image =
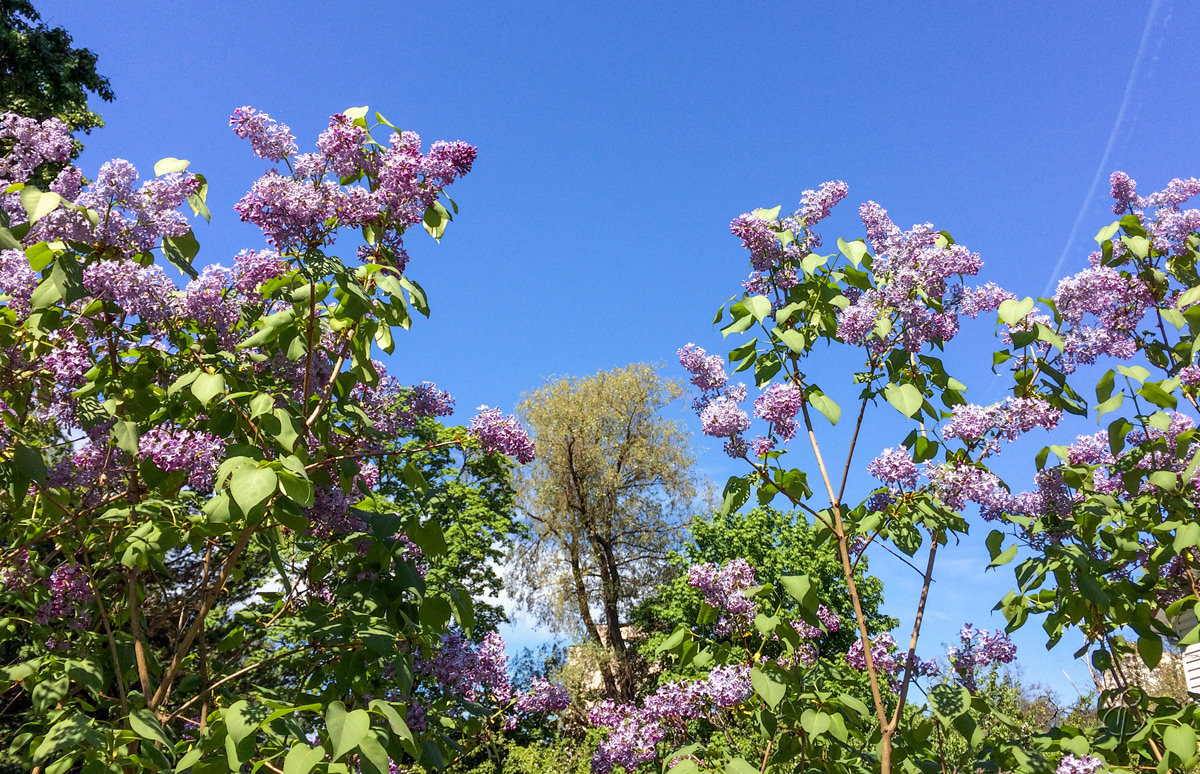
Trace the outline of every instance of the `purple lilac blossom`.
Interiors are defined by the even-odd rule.
[[[364,532],[367,526],[362,517],[352,510],[349,499],[339,485],[316,487],[313,505],[305,511],[310,521],[310,531],[318,537],[328,539],[347,534]]]
[[[119,259],[100,262],[87,267],[83,274],[83,284],[98,298],[112,302],[127,314],[136,316],[146,322],[157,322],[165,320],[174,313],[176,288],[158,264],[145,267],[131,260]]]
[[[958,333],[958,313],[976,314],[998,297],[994,289],[977,296],[964,290],[960,277],[976,275],[982,265],[979,255],[960,245],[947,243],[931,224],[919,224],[904,233],[888,217],[886,211],[873,201],[860,206],[860,216],[867,230],[868,241],[877,254],[873,267],[876,285],[856,298],[838,315],[838,337],[849,344],[869,343],[873,350],[880,352],[896,346],[910,352],[917,352],[929,341],[948,341]],[[927,303],[930,298],[940,301],[941,311]]]
[[[271,161],[277,162],[295,153],[297,149],[295,139],[288,126],[277,122],[264,112],[260,112],[248,105],[235,109],[228,123],[238,137],[249,140],[254,153],[261,158]]]
[[[234,259],[233,278],[233,287],[239,293],[249,297],[263,282],[281,276],[287,267],[275,250],[241,250]]]
[[[29,563],[29,550],[20,550],[8,556],[6,565],[0,566],[0,589],[11,592],[22,593],[33,587],[37,579]]]
[[[8,296],[8,305],[16,314],[18,318],[25,318],[31,312],[30,299],[33,291],[37,284],[38,279],[23,251],[16,249],[0,250],[0,295]]]
[[[1011,663],[1016,658],[1016,646],[1003,631],[997,630],[993,633],[975,629],[972,624],[966,623],[960,631],[960,645],[948,651],[949,660],[961,684],[970,691],[977,690],[977,668]]]
[[[404,398],[404,407],[400,413],[400,424],[405,427],[414,427],[420,418],[451,416],[454,411],[454,399],[449,393],[438,389],[434,383],[426,381],[420,384],[411,386]]]
[[[823,183],[817,191],[807,190],[802,192],[800,212],[797,214],[803,219],[805,228],[809,228],[828,217],[832,208],[846,197],[848,190],[847,184],[839,179]]]
[[[691,343],[676,351],[681,365],[691,374],[691,382],[704,392],[714,391],[725,387],[728,381],[728,377],[725,371],[722,358],[716,355],[708,356],[705,350]]]
[[[1098,774],[1102,769],[1104,762],[1098,757],[1089,755],[1077,756],[1068,753],[1062,757],[1056,769],[1056,774]]]
[[[497,632],[489,632],[480,643],[476,644],[467,639],[462,633],[455,631],[443,636],[438,647],[429,659],[418,657],[415,670],[420,674],[432,677],[447,693],[477,702],[492,699],[505,703],[512,698],[512,688],[507,676],[507,656],[503,639]]]
[[[520,463],[526,464],[534,460],[535,448],[534,444],[529,438],[525,430],[512,415],[505,416],[498,408],[493,408],[483,405],[478,408],[478,414],[469,421],[468,433],[480,441],[487,453],[502,453],[511,456]]]
[[[515,706],[518,711],[533,714],[547,714],[565,709],[570,704],[570,698],[565,686],[555,683],[551,683],[542,678],[538,678],[532,684],[527,692],[518,697]]]
[[[1200,366],[1192,364],[1183,367],[1179,372],[1178,375],[1184,386],[1192,388],[1200,386]]]
[[[720,438],[728,438],[739,434],[750,426],[750,420],[745,411],[740,408],[740,402],[724,394],[712,400],[703,409],[700,415],[703,433],[710,436]]]
[[[50,595],[50,599],[41,605],[35,613],[35,618],[39,624],[47,625],[54,621],[66,621],[70,628],[77,631],[85,630],[91,623],[90,613],[84,608],[95,599],[90,586],[80,566],[70,562],[62,564],[52,572],[47,584]]]
[[[1101,354],[1127,360],[1136,352],[1135,332],[1146,311],[1155,302],[1151,291],[1138,277],[1126,277],[1111,267],[1101,266],[1087,269],[1060,281],[1053,299],[1065,325],[1063,336],[1065,347],[1062,358],[1062,371],[1072,373],[1078,365],[1093,363]],[[1089,318],[1095,318],[1095,323],[1085,322]]]
[[[803,399],[800,389],[789,381],[782,383],[771,383],[755,401],[754,415],[771,423],[772,429],[782,440],[789,441],[794,437],[796,430],[795,418],[801,407]]]
[[[358,172],[366,160],[363,147],[365,141],[368,137],[367,131],[343,114],[332,115],[327,129],[318,136],[317,145],[320,152],[328,162],[331,169],[339,177],[350,177]]]
[[[6,155],[0,159],[0,179],[10,183],[27,181],[43,163],[61,163],[67,161],[73,149],[72,138],[69,127],[56,117],[42,120],[26,117],[10,112],[4,112],[0,118],[0,141],[11,141],[12,145]]]
[[[731,222],[730,231],[742,240],[743,247],[751,253],[751,263],[756,271],[765,272],[774,267],[778,262],[782,253],[779,237],[772,228],[772,224],[752,214],[746,213]]]
[[[902,445],[898,447],[886,449],[875,459],[867,465],[867,470],[872,476],[891,487],[906,487],[911,489],[916,486],[918,471],[915,463],[907,448]]]
[[[756,609],[753,601],[745,596],[745,591],[756,584],[754,570],[745,559],[735,558],[719,568],[710,562],[689,567],[687,583],[700,591],[706,602],[720,613],[715,629],[718,636],[726,636],[739,628],[746,628],[752,623]]]
[[[186,471],[188,483],[195,491],[206,491],[211,489],[217,468],[225,454],[225,441],[205,432],[171,428],[165,425],[158,425],[145,432],[138,440],[138,456],[144,459],[151,459],[163,472]]]

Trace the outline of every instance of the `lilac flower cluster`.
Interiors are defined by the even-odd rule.
[[[1062,757],[1056,769],[1056,774],[1097,774],[1102,771],[1104,763],[1100,758],[1088,755],[1078,756],[1067,754]]]
[[[115,303],[121,310],[146,322],[159,322],[173,316],[175,304],[175,287],[159,265],[142,266],[129,258],[99,262],[89,266],[84,270],[83,283],[88,290],[98,298]]]
[[[904,652],[899,650],[893,637],[885,632],[871,636],[871,654],[872,662],[879,675],[887,679],[895,686],[901,681],[905,661]],[[866,669],[866,658],[861,639],[856,639],[845,655],[846,664],[861,671]],[[911,665],[911,671],[914,676],[931,676],[937,674],[938,668],[935,660],[925,660],[918,658],[914,655]]]
[[[296,152],[297,148],[294,136],[287,125],[278,123],[267,114],[248,106],[235,109],[228,123],[238,137],[249,140],[254,153],[261,158],[276,162],[280,161]]]
[[[501,453],[511,456],[520,463],[525,464],[533,461],[535,452],[534,444],[529,438],[525,430],[513,416],[504,414],[497,408],[493,408],[483,405],[478,408],[478,414],[470,420],[468,431],[471,436],[479,440],[487,453]]]
[[[918,474],[917,467],[911,455],[906,447],[902,445],[898,447],[886,449],[876,458],[867,465],[867,472],[891,488],[915,488]]]
[[[225,441],[205,432],[172,428],[165,425],[158,425],[144,433],[138,440],[138,457],[145,459],[150,459],[164,472],[184,471],[188,473],[188,483],[196,491],[211,490],[216,470],[225,455]]]
[[[187,219],[178,209],[189,197],[198,192],[201,184],[199,178],[189,173],[175,172],[144,182],[136,191],[133,187],[139,172],[127,160],[115,159],[101,166],[95,182],[74,197],[74,204],[92,211],[97,220],[94,226],[79,208],[55,210],[36,223],[27,239],[53,240],[58,239],[90,242],[102,248],[111,248],[126,258],[155,248],[164,237],[181,237],[191,229]],[[76,176],[63,173],[55,185],[67,194],[77,187]]]
[[[426,381],[420,384],[411,386],[404,398],[404,406],[399,413],[399,420],[401,425],[409,428],[414,427],[420,418],[451,416],[454,411],[454,399],[449,393],[438,389],[434,383]]]
[[[986,440],[984,447],[985,454],[995,453],[1000,448],[992,436],[1004,439],[1010,442],[1037,426],[1047,430],[1055,428],[1062,417],[1062,411],[1051,406],[1046,400],[1036,397],[1009,398],[1001,403],[984,406],[970,404],[955,406],[952,419],[943,430],[944,437],[962,440],[969,443]]]
[[[817,191],[809,190],[802,191],[801,208],[797,214],[802,220],[805,227],[809,228],[828,217],[833,207],[845,198],[848,193],[848,187],[845,182],[838,180],[824,182]]]
[[[42,121],[32,118],[24,117],[11,112],[5,112],[0,117],[0,143],[11,142],[10,150],[0,160],[0,190],[14,183],[22,183],[28,181],[42,164],[67,162],[72,151],[72,139],[69,128],[58,118],[50,118]]]
[[[728,376],[725,371],[722,358],[716,355],[709,356],[703,348],[698,347],[692,342],[677,351],[680,364],[691,374],[691,382],[703,392],[717,391],[725,387],[728,381]]]
[[[570,698],[565,686],[557,683],[552,683],[542,678],[534,680],[528,691],[517,698],[515,708],[520,712],[531,714],[547,714],[565,709],[570,704]]]
[[[39,624],[47,625],[54,621],[65,621],[70,628],[77,631],[83,630],[90,626],[91,618],[87,608],[94,598],[90,585],[80,566],[70,562],[62,564],[52,572],[48,582],[49,599],[39,607],[35,614],[35,619]]]
[[[912,352],[920,351],[929,341],[950,341],[959,330],[958,314],[965,313],[973,316],[997,306],[1006,294],[992,285],[971,291],[962,286],[960,277],[976,275],[982,266],[979,256],[961,245],[949,244],[931,224],[916,225],[909,232],[901,231],[890,219],[884,209],[874,202],[866,202],[859,209],[869,242],[876,253],[873,269],[876,286],[860,294],[838,316],[838,336],[847,343],[868,345],[877,353],[896,347]]]
[[[711,717],[715,712],[739,706],[753,696],[749,666],[734,664],[716,667],[702,680],[665,683],[643,701],[642,708],[632,704],[621,705],[609,700],[599,702],[589,713],[589,720],[594,726],[611,729],[609,736],[600,744],[592,762],[592,770],[598,774],[606,774],[619,765],[632,772],[637,766],[654,760],[657,756],[657,745],[666,738],[670,730],[684,732],[691,721]]]
[[[1200,230],[1200,209],[1181,209],[1181,205],[1200,194],[1200,178],[1174,179],[1162,190],[1144,197],[1137,194],[1135,181],[1122,172],[1113,172],[1110,179],[1114,213],[1119,214],[1129,213],[1137,216],[1150,236],[1154,249],[1163,254],[1185,254],[1188,235]],[[1153,218],[1148,217],[1147,208],[1155,208]]]
[[[960,646],[948,650],[948,657],[960,683],[969,690],[973,691],[977,689],[977,668],[1010,663],[1016,658],[1016,646],[1004,632],[999,630],[989,634],[987,631],[975,629],[971,623],[964,625],[960,631]]]
[[[1154,300],[1152,290],[1137,276],[1125,276],[1110,266],[1095,266],[1060,281],[1053,299],[1066,327],[1063,337],[1065,346],[1060,366],[1065,373],[1072,373],[1079,365],[1093,363],[1101,354],[1125,360],[1131,358],[1137,350],[1135,338],[1137,327]]]
[[[754,602],[746,596],[744,592],[756,584],[754,569],[745,559],[735,558],[719,568],[711,562],[689,567],[687,583],[700,591],[706,602],[720,613],[715,629],[718,636],[726,636],[738,629],[746,628],[752,624],[756,610]]]
[[[16,314],[18,319],[26,317],[31,312],[30,299],[38,279],[23,251],[14,249],[0,251],[0,295],[7,296],[9,306]]]
[[[305,510],[310,522],[310,531],[319,538],[329,539],[342,535],[363,532],[367,528],[363,518],[352,510],[350,501],[339,485],[316,487],[313,506]]]
[[[480,702],[491,698],[504,703],[512,698],[512,690],[507,671],[507,657],[504,640],[498,633],[489,632],[478,645],[472,642],[460,632],[452,631],[443,636],[438,647],[429,658],[417,657],[416,670],[419,674],[432,677],[444,691],[469,701]]]
[[[402,235],[406,228],[421,221],[426,208],[437,201],[445,187],[470,170],[477,154],[474,147],[462,142],[435,142],[427,155],[421,154],[421,138],[412,132],[393,133],[386,149],[368,144],[366,130],[343,114],[336,114],[317,140],[317,152],[295,155],[292,174],[285,175],[273,169],[259,179],[235,206],[243,221],[258,225],[269,243],[284,252],[299,253],[331,242],[337,228],[369,227],[376,232],[376,242],[359,250],[364,261],[386,257],[402,272],[407,261]],[[277,162],[296,153],[295,141],[287,127],[250,108],[240,108],[230,120],[238,135],[250,140],[257,155]],[[372,185],[344,187],[325,178],[330,173],[340,179],[352,179],[363,173],[372,178]],[[391,252],[390,258],[380,251],[384,246]]]
[[[6,563],[0,567],[0,589],[20,593],[26,591],[34,585],[36,578],[29,563],[29,550],[19,550],[7,557]]]
[[[934,492],[944,504],[955,510],[961,510],[970,501],[990,510],[1001,510],[1009,503],[1008,492],[1003,486],[999,478],[986,469],[969,464],[954,462],[927,463],[924,472],[930,483]]]
[[[769,385],[755,401],[754,415],[771,423],[771,432],[788,442],[794,437],[796,430],[795,417],[802,407],[803,397],[799,388],[791,382],[777,382]]]

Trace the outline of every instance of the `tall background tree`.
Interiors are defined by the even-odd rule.
[[[517,412],[538,446],[537,460],[518,473],[518,508],[528,521],[529,533],[519,541],[512,565],[515,595],[525,606],[561,631],[576,633],[611,650],[614,662],[602,669],[607,694],[630,697],[634,688],[624,623],[630,610],[669,576],[672,568],[666,559],[678,546],[693,509],[697,489],[688,434],[679,423],[661,416],[662,410],[683,394],[680,384],[660,376],[652,365],[635,364],[582,378],[554,379],[525,397]]]
[[[41,119],[56,117],[65,122],[73,132],[87,132],[103,125],[103,119],[88,107],[89,92],[108,102],[114,98],[108,79],[97,73],[97,56],[90,49],[73,47],[71,36],[65,29],[46,25],[29,0],[0,0],[0,105],[4,110]]]

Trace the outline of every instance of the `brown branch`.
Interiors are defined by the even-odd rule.
[[[169,692],[179,672],[187,652],[203,624],[205,618],[211,609],[233,570],[235,565],[255,532],[257,525],[247,527],[231,551],[211,592],[203,598],[195,619],[176,650],[157,690],[147,703],[148,708],[153,710],[157,708]]]
[[[151,681],[146,656],[141,623],[141,609],[138,599],[136,570],[130,569],[126,575],[127,591],[129,597],[130,611],[130,620],[136,665],[143,696],[149,696],[151,692]]]
[[[895,709],[889,727],[894,732],[898,727],[916,665],[916,648],[932,578],[936,554],[940,543],[940,533],[930,533],[931,544],[921,592],[915,616],[906,659],[904,677]]]

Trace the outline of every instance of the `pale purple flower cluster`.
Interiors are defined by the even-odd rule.
[[[1100,758],[1088,755],[1078,756],[1067,754],[1062,757],[1056,769],[1056,774],[1097,774],[1102,771],[1104,763]]]
[[[745,559],[735,558],[719,568],[711,562],[690,566],[687,581],[689,585],[699,590],[707,603],[720,613],[715,629],[719,636],[725,636],[740,628],[747,628],[753,621],[756,608],[754,602],[745,595],[745,591],[756,584],[754,569]]]
[[[178,209],[189,197],[198,192],[201,184],[199,178],[189,173],[176,172],[143,182],[137,190],[133,188],[139,173],[127,160],[115,159],[102,165],[94,182],[74,198],[74,204],[95,212],[98,222],[94,225],[77,209],[58,209],[46,216],[35,225],[27,239],[86,241],[114,249],[127,257],[150,251],[165,237],[181,237],[191,229],[188,220]],[[74,187],[73,182],[63,190]]]
[[[15,249],[0,250],[0,295],[7,296],[9,305],[19,318],[27,317],[31,310],[30,299],[38,279],[23,251]]]
[[[729,438],[738,435],[749,427],[751,423],[747,414],[740,406],[741,401],[730,395],[723,395],[709,400],[700,413],[703,434],[719,438]]]
[[[995,311],[1004,300],[1015,300],[1015,295],[992,282],[988,282],[984,285],[971,288],[963,287],[958,302],[958,308],[960,313],[976,319],[981,313]]]
[[[684,731],[690,721],[710,717],[716,712],[738,706],[753,696],[749,667],[741,664],[717,666],[701,680],[665,683],[643,701],[643,706],[617,704],[609,700],[598,703],[589,713],[589,719],[594,726],[612,729],[608,738],[601,743],[592,761],[592,771],[603,774],[620,765],[631,771],[640,765],[654,760],[657,756],[657,745],[666,738],[669,729]]]
[[[862,293],[838,315],[838,337],[849,344],[867,344],[880,353],[896,346],[915,353],[930,341],[948,341],[957,334],[959,312],[975,316],[1003,298],[999,289],[985,288],[970,292],[961,287],[961,277],[976,275],[982,266],[979,256],[961,245],[947,243],[931,224],[916,225],[908,232],[901,231],[888,217],[886,211],[873,201],[860,206],[860,216],[867,230],[868,241],[876,252],[873,270],[876,286]],[[876,332],[882,320],[889,320],[888,332]]]
[[[262,283],[282,275],[288,266],[282,259],[277,252],[272,250],[242,250],[234,257],[233,280],[234,289],[244,296],[251,297]]]
[[[1126,360],[1132,358],[1137,348],[1134,334],[1148,307],[1154,303],[1153,293],[1138,277],[1126,277],[1111,267],[1100,266],[1087,269],[1060,281],[1053,299],[1066,327],[1063,337],[1065,347],[1062,357],[1062,371],[1072,373],[1078,365],[1092,363],[1102,354]],[[1095,323],[1085,322],[1089,318],[1095,318]]]
[[[533,461],[535,452],[534,444],[529,438],[525,430],[513,416],[504,414],[497,408],[493,408],[483,405],[478,408],[478,414],[469,421],[468,432],[481,442],[485,451],[489,453],[501,453],[511,456],[520,463],[525,464]]]
[[[360,258],[377,262],[382,255],[402,272],[407,261],[402,235],[406,228],[421,221],[427,208],[437,201],[445,187],[470,170],[477,154],[474,147],[462,142],[435,142],[426,156],[421,153],[421,138],[413,132],[392,133],[387,149],[367,144],[368,132],[341,113],[332,117],[329,126],[317,139],[318,152],[295,156],[292,175],[286,177],[273,169],[258,180],[235,207],[243,220],[257,225],[272,245],[286,252],[299,252],[332,242],[336,229],[370,226],[376,233],[376,243],[359,249]],[[243,107],[230,121],[241,136],[248,137],[259,155],[277,162],[295,151],[294,139],[288,130],[265,115]],[[369,186],[343,187],[324,178],[330,172],[342,180],[364,173],[374,178]]]
[[[98,298],[115,303],[126,314],[136,316],[146,322],[159,322],[171,317],[174,311],[176,287],[158,265],[143,266],[129,259],[99,261],[87,267],[83,274],[83,282],[86,288]]]
[[[534,680],[528,691],[516,699],[515,708],[520,712],[532,714],[547,714],[565,709],[570,704],[570,697],[564,685],[556,683],[552,683],[542,678]]]
[[[1150,236],[1154,249],[1162,254],[1185,254],[1188,235],[1200,230],[1200,209],[1181,209],[1181,205],[1200,194],[1200,178],[1172,179],[1163,190],[1143,197],[1136,193],[1136,183],[1124,173],[1119,171],[1113,173],[1110,179],[1112,193],[1114,200],[1113,211],[1117,214],[1130,213],[1138,217]],[[1152,219],[1147,216],[1146,208],[1156,208]],[[1115,252],[1119,243],[1113,242]]]
[[[754,415],[771,423],[771,431],[784,440],[790,440],[794,437],[796,430],[795,417],[802,407],[803,397],[799,388],[791,382],[777,382],[769,385],[755,401]]]
[[[709,356],[703,348],[698,347],[692,342],[677,351],[680,364],[691,374],[691,382],[704,392],[716,391],[722,389],[728,383],[728,376],[725,370],[722,358],[716,355]]]
[[[267,114],[248,106],[243,106],[235,110],[230,118],[229,125],[238,137],[249,140],[255,155],[274,162],[278,162],[296,152],[297,148],[294,136],[287,125],[281,124],[273,119]]]
[[[953,462],[945,463],[927,463],[923,471],[929,480],[934,492],[944,504],[955,510],[961,510],[967,502],[973,502],[987,509],[999,510],[1008,505],[1010,496],[1001,483],[998,477],[989,471],[972,465]]]
[[[6,564],[0,567],[0,589],[20,593],[28,590],[34,585],[36,578],[29,564],[29,550],[19,550],[8,558]]]
[[[228,334],[239,320],[241,305],[236,296],[227,292],[232,278],[229,270],[219,265],[210,265],[194,279],[186,285],[179,303],[178,315],[217,329],[219,333]]]
[[[363,518],[353,511],[348,497],[338,485],[316,487],[313,505],[305,511],[310,521],[310,531],[317,537],[327,539],[346,534],[363,532],[367,528]]]
[[[164,472],[184,471],[188,473],[188,483],[195,491],[206,491],[212,488],[215,472],[225,454],[225,441],[205,432],[173,428],[161,424],[143,433],[138,442],[138,457],[151,460]]]
[[[62,564],[52,572],[48,582],[49,599],[39,607],[35,614],[35,619],[39,624],[46,625],[54,621],[66,621],[69,628],[80,632],[90,626],[91,618],[86,606],[95,598],[80,565],[68,562]]]
[[[1185,387],[1195,387],[1200,386],[1200,366],[1192,364],[1180,369],[1178,376]]]
[[[416,670],[420,674],[432,677],[446,692],[470,701],[484,701],[491,698],[504,703],[512,699],[512,690],[507,671],[507,656],[503,639],[497,632],[489,632],[478,645],[470,641],[461,632],[453,631],[443,636],[439,646],[429,659],[418,657],[416,661]]]
[[[11,141],[12,145],[7,154],[0,159],[0,190],[13,183],[26,182],[31,178],[38,167],[45,163],[61,163],[67,161],[72,151],[72,139],[69,128],[58,118],[50,118],[42,121],[32,118],[25,117],[6,111],[0,118],[0,142]]]
[[[809,228],[828,217],[832,208],[846,197],[848,193],[848,185],[839,179],[823,183],[817,191],[809,190],[802,191],[801,206],[798,216],[803,220],[805,227]]]
[[[758,272],[766,272],[777,264],[782,254],[781,242],[771,223],[749,213],[745,213],[738,218],[732,221],[730,227],[731,233],[741,239],[743,247],[750,252],[752,265]]]
[[[902,445],[895,448],[886,449],[876,458],[867,464],[867,470],[872,476],[891,487],[900,487],[915,488],[917,480],[918,471],[915,463],[907,448]]]
[[[991,436],[1004,439],[1010,442],[1037,426],[1047,430],[1055,428],[1062,417],[1062,410],[1053,407],[1045,400],[1037,396],[1024,398],[1009,398],[1002,402],[986,406],[967,404],[955,406],[952,419],[943,430],[944,437],[969,442],[988,440],[985,449],[988,454],[998,451],[998,445]]]
[[[841,623],[839,615],[822,604],[818,606],[817,615],[818,619],[824,628],[820,628],[802,621],[795,621],[792,625],[799,636],[805,639],[816,640],[828,633],[839,632]]]
[[[878,674],[891,682],[894,688],[900,683],[905,662],[905,652],[899,650],[893,637],[885,632],[871,636],[871,657]],[[845,655],[846,664],[860,671],[866,669],[866,658],[861,639],[856,639]],[[912,675],[919,677],[936,675],[938,671],[936,660],[923,660],[914,655],[910,663]]]
[[[451,416],[454,411],[454,399],[449,393],[438,389],[434,383],[426,381],[410,387],[403,400],[404,406],[399,415],[400,424],[405,427],[414,427],[420,418]]]
[[[1011,663],[1016,657],[1016,646],[1001,629],[989,634],[986,630],[977,630],[969,623],[964,625],[960,631],[960,645],[947,651],[949,659],[961,684],[969,690],[973,691],[977,689],[977,668]]]
[[[333,173],[339,177],[350,177],[358,173],[368,159],[364,151],[364,143],[368,137],[367,131],[343,114],[331,116],[328,128],[319,135],[316,143],[321,155],[327,160]]]

